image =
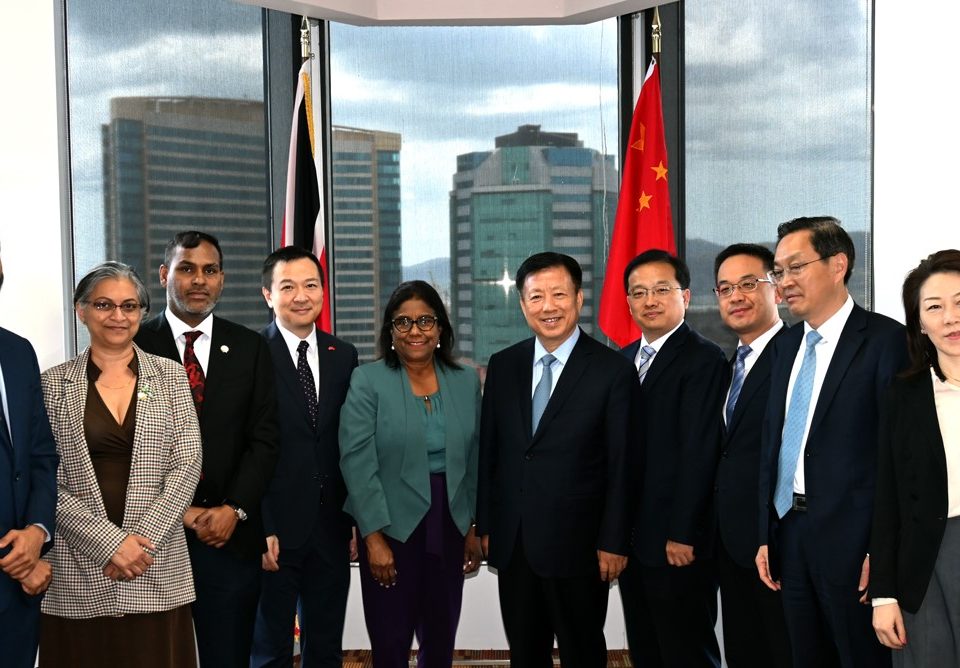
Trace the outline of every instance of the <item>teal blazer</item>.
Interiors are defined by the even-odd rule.
[[[378,530],[399,541],[405,541],[427,513],[431,499],[430,476],[422,417],[421,399],[412,394],[407,373],[403,368],[391,369],[381,360],[358,367],[353,371],[349,391],[341,410],[339,431],[340,465],[348,493],[344,510],[353,517],[362,537]],[[446,482],[450,513],[458,529],[465,535],[474,519],[478,471],[480,392],[478,375],[473,368],[451,369],[437,363],[436,369],[446,425]]]

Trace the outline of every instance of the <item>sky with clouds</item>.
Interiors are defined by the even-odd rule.
[[[805,213],[835,213],[855,229],[867,227],[870,211],[869,125],[870,33],[866,0],[785,0],[781,2],[689,0],[685,1],[686,185],[688,234],[720,242],[741,238],[770,239],[776,222]],[[495,137],[532,122],[549,131],[578,133],[586,147],[617,154],[617,28],[613,20],[585,26],[490,28],[363,28],[335,23],[330,29],[333,123],[400,133],[404,265],[448,254],[448,198],[458,153],[493,149]],[[109,121],[109,98],[132,95],[201,95],[263,100],[263,72],[260,9],[224,0],[169,0],[163,3],[102,0],[96,3],[67,2],[71,138],[78,266],[102,259],[102,154],[100,125]]]

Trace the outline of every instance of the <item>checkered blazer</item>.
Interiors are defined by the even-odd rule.
[[[59,455],[56,538],[46,557],[53,565],[53,579],[41,605],[44,613],[71,618],[83,618],[163,611],[194,601],[195,594],[182,517],[194,493],[201,470],[201,436],[184,367],[173,361],[148,354],[135,347],[139,366],[137,414],[131,466],[122,528],[108,520],[85,439],[83,421],[88,385],[86,370],[90,348],[74,359],[42,373],[43,393]],[[105,577],[102,571],[129,533],[147,536],[157,548],[151,569],[131,582],[116,582]]]

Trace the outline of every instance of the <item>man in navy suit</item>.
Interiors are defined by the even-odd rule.
[[[552,648],[556,636],[562,665],[580,668],[605,667],[607,656],[603,630],[610,585],[627,563],[632,481],[629,434],[630,408],[637,381],[631,365],[620,356],[582,331],[577,324],[583,301],[581,267],[571,256],[545,251],[523,261],[515,277],[522,313],[535,336],[498,352],[490,360],[485,384],[481,422],[477,530],[491,565],[498,569],[500,606],[513,668],[552,668]]]
[[[342,664],[342,639],[350,576],[351,520],[342,510],[347,493],[339,468],[338,419],[358,357],[353,345],[317,329],[315,323],[322,309],[324,288],[320,264],[314,254],[296,247],[285,247],[270,254],[263,263],[262,280],[264,298],[274,312],[275,321],[262,332],[274,361],[281,440],[281,458],[263,506],[267,537],[262,561],[264,574],[250,666],[288,666],[292,665],[294,614],[299,615],[302,668],[339,668]]]
[[[144,351],[184,363],[190,382],[203,440],[203,473],[184,519],[196,591],[192,609],[200,663],[203,668],[244,668],[248,665],[260,582],[260,558],[265,537],[260,507],[278,457],[279,448],[272,362],[262,337],[243,326],[213,315],[224,285],[223,255],[217,238],[203,232],[189,231],[177,234],[166,246],[164,261],[159,270],[159,279],[167,294],[167,310],[142,324],[134,340]]]
[[[57,453],[44,404],[36,355],[30,342],[0,327],[0,570],[0,664],[14,668],[33,668],[37,653],[41,593],[46,589],[51,577],[49,563],[39,560],[40,554],[51,546],[50,540],[55,527]],[[0,287],[3,281],[3,269],[0,263]]]
[[[690,273],[684,261],[662,250],[648,250],[630,261],[623,275],[630,313],[642,331],[642,337],[621,351],[633,363],[642,386],[633,409],[639,424],[632,436],[641,446],[639,505],[634,516],[633,545],[635,557],[619,580],[629,647],[634,666],[720,666],[720,653],[714,630],[717,612],[711,503],[721,429],[718,417],[726,388],[727,364],[722,350],[690,328],[683,319],[690,299]]]
[[[730,668],[761,666],[789,668],[792,664],[780,595],[764,586],[757,576],[754,560],[759,543],[756,523],[762,422],[769,392],[772,342],[785,330],[777,310],[780,300],[776,288],[767,275],[773,268],[774,255],[770,250],[757,244],[734,244],[724,249],[715,259],[714,270],[719,311],[723,321],[739,338],[737,350],[730,361],[731,377],[721,414],[724,430],[715,484],[714,506],[718,528],[716,556],[723,617],[724,656]]]
[[[846,289],[855,261],[853,241],[834,217],[797,218],[779,226],[774,270],[770,274],[793,316],[804,320],[774,341],[769,401],[763,428],[760,486],[760,544],[755,560],[761,579],[772,589],[780,589],[796,668],[836,665],[875,668],[890,665],[889,650],[881,646],[874,635],[868,598],[869,572],[868,544],[877,475],[878,420],[881,397],[895,374],[907,366],[905,327],[885,316],[868,312],[856,305]]]

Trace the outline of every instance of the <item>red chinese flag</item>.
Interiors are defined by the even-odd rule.
[[[294,245],[311,250],[320,261],[325,289],[322,310],[316,324],[323,331],[332,332],[330,303],[333,292],[330,286],[325,241],[325,236],[321,152],[317,150],[317,130],[314,126],[309,60],[300,69],[294,107],[288,163],[285,211],[280,246]]]
[[[647,72],[634,113],[624,165],[621,186],[599,309],[599,326],[604,333],[621,347],[640,337],[641,332],[630,315],[623,283],[623,272],[631,260],[643,251],[656,248],[675,253],[676,248],[672,224],[667,175],[667,155],[664,134],[658,63],[652,60]]]

